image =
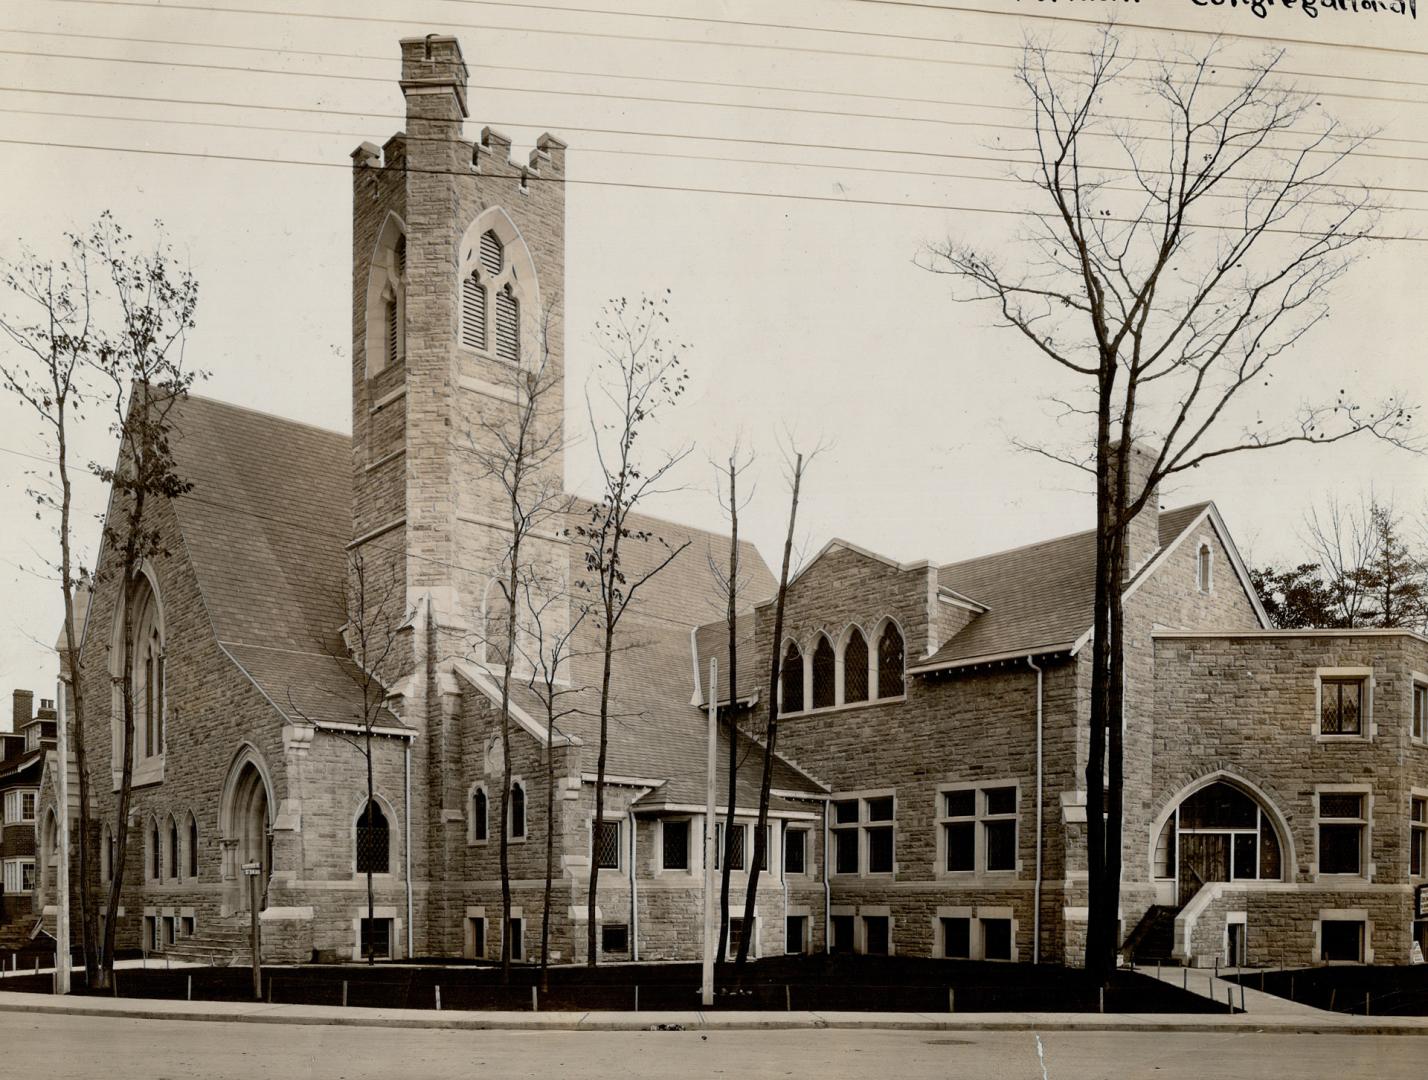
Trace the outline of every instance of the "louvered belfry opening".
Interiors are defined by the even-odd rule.
[[[479,350],[485,348],[487,332],[487,295],[485,287],[479,282],[474,273],[463,281],[463,287],[461,321],[461,344],[466,347]]]
[[[496,350],[498,358],[511,362],[518,362],[520,354],[519,329],[519,303],[508,283],[496,296]]]
[[[390,831],[388,822],[380,807],[373,801],[363,808],[356,825],[356,869],[358,873],[389,873]]]
[[[862,702],[867,700],[869,691],[868,650],[867,643],[860,630],[853,628],[844,649],[844,703]]]
[[[398,359],[398,304],[395,296],[387,299],[385,306],[385,331],[387,359],[389,364],[395,364]]]
[[[821,636],[815,648],[813,659],[813,708],[831,707],[836,702],[836,662],[833,648],[828,638]]]

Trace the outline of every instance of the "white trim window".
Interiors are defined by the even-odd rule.
[[[621,825],[619,818],[592,823],[592,848],[594,865],[600,869],[619,870],[622,864]]]
[[[10,858],[3,861],[3,886],[6,894],[31,893],[35,887],[36,875],[36,864],[34,858]]]
[[[4,795],[4,823],[8,825],[13,824],[33,823],[36,819],[37,798],[38,794],[36,789],[19,788],[6,791]]]
[[[1413,739],[1420,742],[1428,741],[1428,677],[1415,674],[1412,686],[1412,724],[1411,731]]]
[[[1318,670],[1316,692],[1317,734],[1320,739],[1363,739],[1371,736],[1372,696],[1372,670],[1365,668],[1332,668]]]
[[[937,795],[940,857],[940,872],[947,874],[983,873],[1015,873],[1018,869],[1018,824],[1019,792],[1016,782],[1004,781],[994,783],[951,785],[940,788]]]
[[[1369,832],[1369,792],[1362,789],[1321,789],[1316,794],[1316,862],[1318,875],[1366,877],[1368,872]]]
[[[747,822],[736,822],[730,835],[730,866],[732,871],[741,872],[746,870],[754,854],[750,833],[753,825]],[[715,860],[715,869],[721,869],[724,850],[724,823],[719,821],[716,825]],[[768,871],[770,854],[772,849],[770,832],[771,826],[766,825],[764,856],[760,868],[762,873]]]
[[[783,861],[784,877],[805,875],[808,871],[808,863],[810,830],[806,828],[786,826],[784,834]]]
[[[1415,793],[1411,795],[1410,830],[1410,875],[1416,877],[1428,876],[1428,795]]]
[[[832,874],[844,876],[892,875],[895,871],[895,796],[889,792],[834,799],[832,831],[833,843]]]
[[[664,819],[660,821],[660,869],[664,871],[687,872],[691,870],[691,821],[688,817],[678,819]]]

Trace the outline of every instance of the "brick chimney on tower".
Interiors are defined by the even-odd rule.
[[[1159,530],[1159,488],[1151,490],[1140,512],[1133,517],[1126,530],[1123,569],[1123,580],[1130,581],[1160,549]],[[1127,464],[1127,501],[1132,504],[1146,489],[1158,454],[1141,443],[1131,442]],[[1119,444],[1111,447],[1113,461]],[[1111,475],[1114,483],[1114,465]]]

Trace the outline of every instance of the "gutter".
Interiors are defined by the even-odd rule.
[[[1043,671],[1035,662],[1033,656],[1027,655],[1027,664],[1036,672],[1036,768],[1035,831],[1036,861],[1034,892],[1033,931],[1033,964],[1039,963],[1039,949],[1043,871]]]
[[[828,804],[826,800],[823,805],[823,880],[825,908],[825,953],[831,953],[831,884],[829,874],[829,835]]]

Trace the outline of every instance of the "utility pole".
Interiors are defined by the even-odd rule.
[[[62,676],[57,682],[56,770],[57,832],[58,862],[56,877],[56,899],[57,903],[55,989],[56,994],[69,994],[71,986],[69,853],[69,833],[70,817],[68,795],[68,719],[66,683]],[[48,857],[42,851],[41,858]]]
[[[715,791],[716,783],[717,723],[718,693],[717,679],[718,671],[717,659],[711,657],[709,667],[709,689],[707,775],[704,856],[702,1002],[707,1008],[714,1003],[714,954],[717,947],[717,934],[714,923],[714,868],[716,847],[715,832],[716,808]]]
[[[249,862],[242,865],[243,872],[250,881],[251,941],[252,962],[254,986],[254,1000],[262,1001],[259,906],[259,877],[261,870],[261,862]]]

